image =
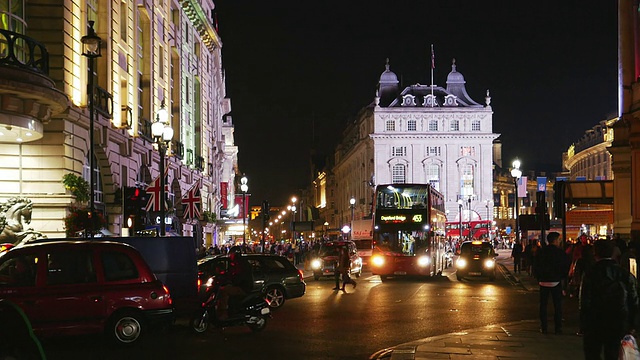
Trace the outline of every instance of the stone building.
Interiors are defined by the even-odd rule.
[[[122,202],[115,196],[128,186],[145,186],[159,176],[159,154],[150,127],[164,103],[169,115],[168,124],[175,132],[168,148],[168,227],[179,233],[196,236],[210,243],[225,229],[218,229],[212,217],[207,221],[183,220],[180,199],[193,184],[202,180],[201,194],[203,210],[219,215],[222,202],[233,198],[234,186],[222,193],[221,184],[234,184],[237,151],[233,145],[233,123],[223,117],[231,111],[230,99],[226,98],[221,56],[222,43],[212,22],[214,1],[149,1],[140,3],[105,0],[64,2],[57,0],[31,2],[13,0],[2,15],[8,19],[0,24],[0,158],[0,198],[25,197],[33,201],[31,226],[49,237],[65,236],[64,220],[76,198],[60,182],[65,174],[72,173],[90,180],[94,173],[95,209],[106,217],[109,231],[120,235],[125,224]],[[101,38],[100,53],[91,66],[83,53],[82,37],[93,31]],[[91,126],[90,109],[94,109],[93,138],[89,133]],[[93,141],[94,162],[90,158],[91,137]],[[95,93],[92,102],[89,92]]]
[[[335,163],[332,172],[335,177],[335,214],[341,223],[347,223],[351,216],[349,199],[356,199],[354,215],[356,220],[370,215],[374,185],[389,183],[429,183],[445,196],[448,221],[456,221],[459,217],[458,200],[464,200],[463,219],[492,219],[493,206],[488,206],[493,200],[493,141],[500,136],[492,131],[492,110],[488,90],[483,104],[474,101],[466,91],[464,77],[458,70],[454,59],[446,81],[446,86],[414,84],[401,88],[397,76],[391,69],[388,60],[385,70],[380,77],[375,101],[361,110],[343,133],[343,140],[335,150]]]
[[[612,144],[614,132],[612,126],[618,119],[604,120],[592,128],[586,131],[580,139],[571,145],[567,151],[563,155],[563,169],[568,172],[570,180],[584,179],[585,180],[609,180],[613,179],[613,173],[611,167],[611,156],[608,149]]]

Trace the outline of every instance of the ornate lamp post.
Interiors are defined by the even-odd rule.
[[[152,125],[152,134],[157,144],[160,157],[160,216],[161,220],[160,229],[160,235],[165,237],[166,230],[165,187],[165,157],[168,146],[173,137],[174,130],[169,123],[169,117],[163,100],[161,107],[156,114],[156,120]]]
[[[248,185],[247,184],[248,180],[246,176],[244,174],[241,179],[241,190],[243,194],[242,216],[243,218],[243,246],[247,245],[246,244],[246,213],[247,215],[246,208],[246,197],[248,189]]]
[[[522,176],[522,172],[520,169],[521,162],[517,159],[512,162],[512,166],[511,175],[514,181],[515,199],[514,197],[515,226],[515,239],[517,242],[520,238],[519,231],[519,219],[518,221],[519,213],[518,187],[518,179]]]
[[[349,201],[350,205],[351,214],[351,218],[350,229],[351,227],[350,234],[350,240],[353,240],[353,230],[354,214],[356,199],[352,197]]]
[[[88,58],[88,65],[89,71],[88,86],[89,120],[89,155],[90,177],[90,202],[89,229],[85,229],[85,237],[89,231],[89,236],[93,239],[94,227],[95,205],[95,176],[94,171],[95,167],[94,160],[94,97],[94,59],[101,56],[101,38],[97,36],[94,30],[94,21],[88,21],[89,27],[89,34],[82,37],[81,41],[83,45],[83,51],[82,55]]]

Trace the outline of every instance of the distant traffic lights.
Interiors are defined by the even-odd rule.
[[[264,222],[268,222],[270,218],[269,211],[270,213],[270,206],[268,202],[269,201],[264,200],[262,206],[262,214],[263,220]]]

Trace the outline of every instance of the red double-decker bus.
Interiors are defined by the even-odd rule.
[[[427,184],[390,184],[377,186],[374,201],[374,213],[373,234],[374,248],[370,263],[372,272],[383,280],[390,276],[409,275],[433,276],[442,272],[446,265],[445,240],[445,225],[446,219],[443,195]]]
[[[493,238],[494,236],[490,235],[493,233],[491,220],[471,220],[473,221],[462,222],[462,239],[469,239],[470,232],[471,230],[471,239]],[[446,222],[446,231],[447,237],[452,237],[450,238],[456,239],[460,237],[460,222]]]

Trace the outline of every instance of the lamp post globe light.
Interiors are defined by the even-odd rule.
[[[247,185],[248,180],[246,176],[244,174],[241,179],[241,190],[243,194],[242,214],[243,220],[243,246],[247,245],[246,244],[246,213],[247,215],[246,206],[246,197],[248,189],[248,183]]]
[[[512,166],[511,175],[514,181],[514,191],[515,189],[514,196],[515,194],[514,201],[515,225],[515,239],[517,242],[520,238],[519,233],[519,218],[518,220],[519,215],[518,184],[518,180],[522,176],[522,172],[520,169],[521,162],[517,159],[512,162]]]
[[[88,229],[85,229],[85,238],[88,232],[89,236],[93,238],[94,229],[95,201],[94,146],[94,115],[95,111],[94,102],[95,95],[94,94],[95,89],[94,82],[94,59],[101,56],[101,38],[94,32],[94,21],[88,21],[89,29],[89,33],[81,38],[83,49],[82,55],[88,58],[88,72],[89,70],[88,85],[89,123],[89,141],[90,193],[90,208]]]
[[[165,157],[168,146],[173,137],[174,132],[172,127],[170,126],[168,113],[165,107],[165,102],[163,100],[160,108],[156,114],[156,121],[151,125],[152,134],[157,144],[160,157],[160,236],[166,236],[166,213],[165,202],[166,198],[165,189]]]

